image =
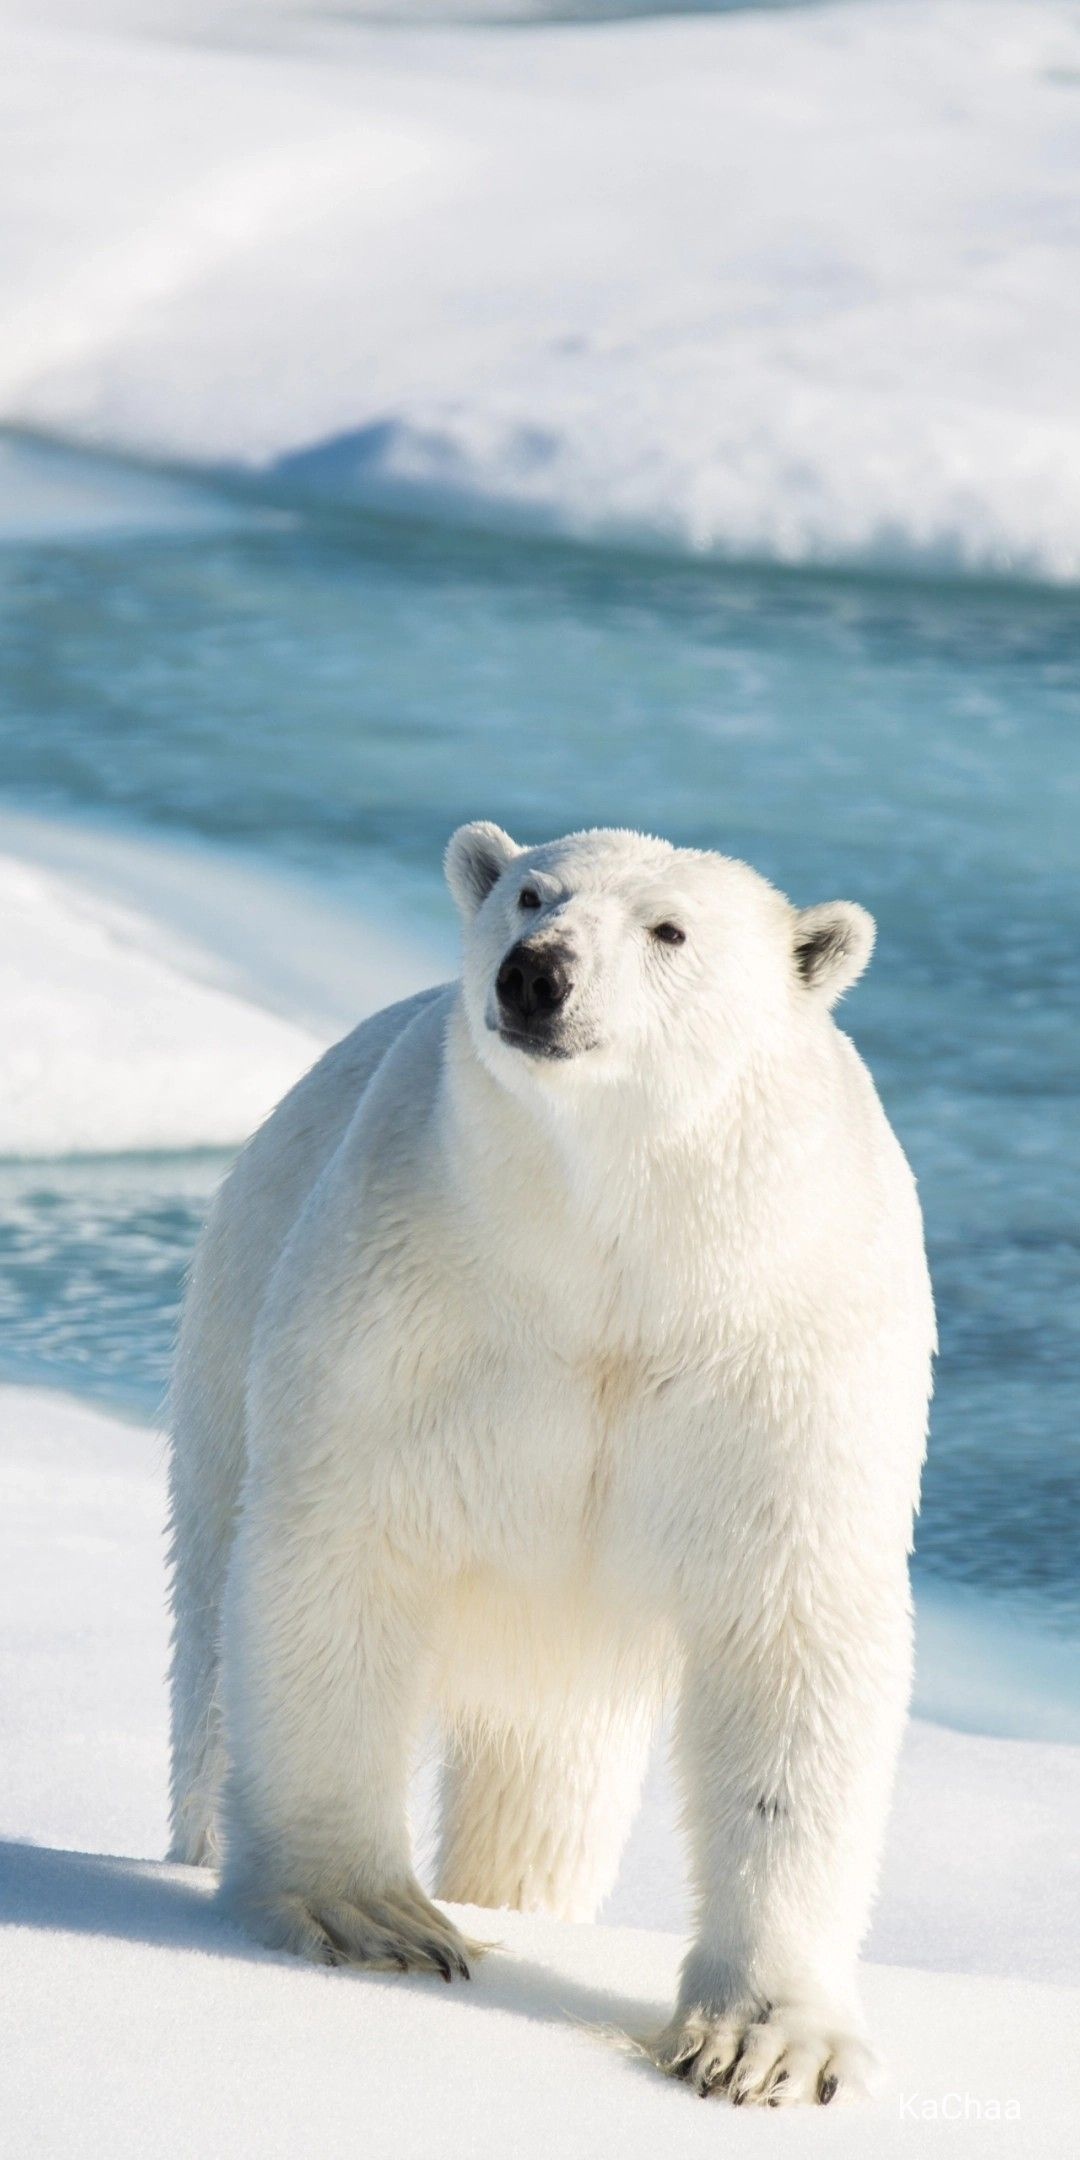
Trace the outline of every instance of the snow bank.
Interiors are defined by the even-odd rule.
[[[220,857],[212,850],[7,813],[0,815],[0,994],[6,1021],[0,1049],[0,1155],[29,1157],[232,1145],[243,1140],[332,1039],[373,1009],[432,981],[439,971],[388,923],[334,901],[294,879]]]
[[[9,856],[0,858],[0,999],[5,1021],[0,1051],[0,1155],[36,1156],[230,1145],[244,1139],[325,1046],[322,1040],[198,976],[199,956],[190,951],[181,967],[177,949],[152,922],[72,880]]]
[[[0,416],[83,440],[267,474],[284,490],[793,563],[865,562],[1068,580],[1080,576],[1080,231],[1073,211],[1080,182],[1080,19],[1068,0],[901,0],[617,23],[423,29],[348,26],[315,9],[218,8],[187,24],[174,0],[10,9],[0,45],[0,247],[11,328],[0,361]]]
[[[1040,1628],[1034,1620],[1018,1615],[1005,1600],[1000,1606],[963,1585],[918,1579],[918,1670],[917,1707],[923,1715],[969,1732],[1080,1742],[1080,1658],[1075,1640]]]
[[[339,1036],[366,1014],[444,978],[457,967],[457,936],[446,907],[443,934],[426,927],[422,941],[411,935],[407,919],[413,899],[381,868],[377,877],[359,861],[354,875],[319,884],[287,867],[191,838],[0,808],[0,858],[7,853],[64,878],[73,876],[96,897],[146,919],[144,937],[202,980],[210,979],[324,1039]]]

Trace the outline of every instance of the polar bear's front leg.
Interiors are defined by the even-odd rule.
[[[222,1898],[262,1942],[328,1963],[354,1962],[384,1969],[418,1969],[468,1977],[468,1945],[419,1888],[411,1867],[405,1798],[411,1746],[420,1710],[431,1616],[430,1592],[384,1547],[370,1548],[354,1524],[295,1500],[249,1495],[231,1563],[224,1629],[225,1724],[230,1763],[224,1807],[225,1850]]]
[[[692,2082],[701,2095],[725,2091],[733,2102],[778,2105],[856,2097],[873,2088],[877,2066],[862,2034],[856,1979],[857,1956],[869,1913],[906,1702],[909,1631],[905,1587],[898,1583],[895,1595],[870,1601],[865,1611],[787,1610],[771,1630],[760,1615],[748,1627],[731,1626],[701,1644],[687,1675],[678,1742],[698,1899],[698,1934],[684,1967],[676,2016],[652,2049],[659,2066]]]

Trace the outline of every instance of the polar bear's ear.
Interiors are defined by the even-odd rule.
[[[472,917],[509,863],[522,851],[506,832],[493,823],[481,821],[464,825],[457,829],[448,842],[444,862],[445,873],[452,897],[467,920]]]
[[[838,901],[818,905],[797,913],[794,926],[794,949],[797,972],[807,988],[832,1006],[861,975],[871,956],[877,931],[873,917],[857,903]]]

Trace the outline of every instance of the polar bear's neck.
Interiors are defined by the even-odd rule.
[[[653,1115],[647,1098],[632,1086],[581,1085],[511,1094],[487,1071],[474,1050],[463,1014],[457,1012],[448,1031],[440,1116],[445,1151],[456,1167],[454,1187],[485,1240],[488,1258],[499,1249],[508,1268],[557,1269],[560,1252],[586,1253],[593,1272],[618,1268],[629,1281],[657,1280],[677,1265],[684,1277],[690,1254],[708,1268],[710,1300],[715,1297],[718,1275],[741,1276],[751,1252],[759,1279],[771,1248],[789,1253],[802,1216],[809,1230],[844,1168],[837,1161],[837,1054],[841,1040],[830,1027],[816,1043],[745,1050],[696,1106],[696,1114],[673,1119],[666,1103]]]

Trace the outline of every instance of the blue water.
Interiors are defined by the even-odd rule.
[[[450,914],[437,869],[446,835],[461,818],[490,815],[527,840],[590,822],[630,823],[746,856],[804,903],[842,893],[868,903],[880,921],[875,965],[844,1011],[921,1179],[943,1344],[916,1567],[928,1583],[972,1586],[1067,1637],[1080,1636],[1080,1146],[1076,1105],[1080,1067],[1080,606],[1074,596],[1011,588],[926,587],[698,566],[297,513],[253,521],[243,512],[206,530],[52,538],[0,549],[0,803],[167,837],[193,837],[348,895],[360,870],[415,933],[444,941]],[[162,1393],[184,1266],[221,1158],[163,1158],[0,1166],[0,1371],[153,1412]]]

